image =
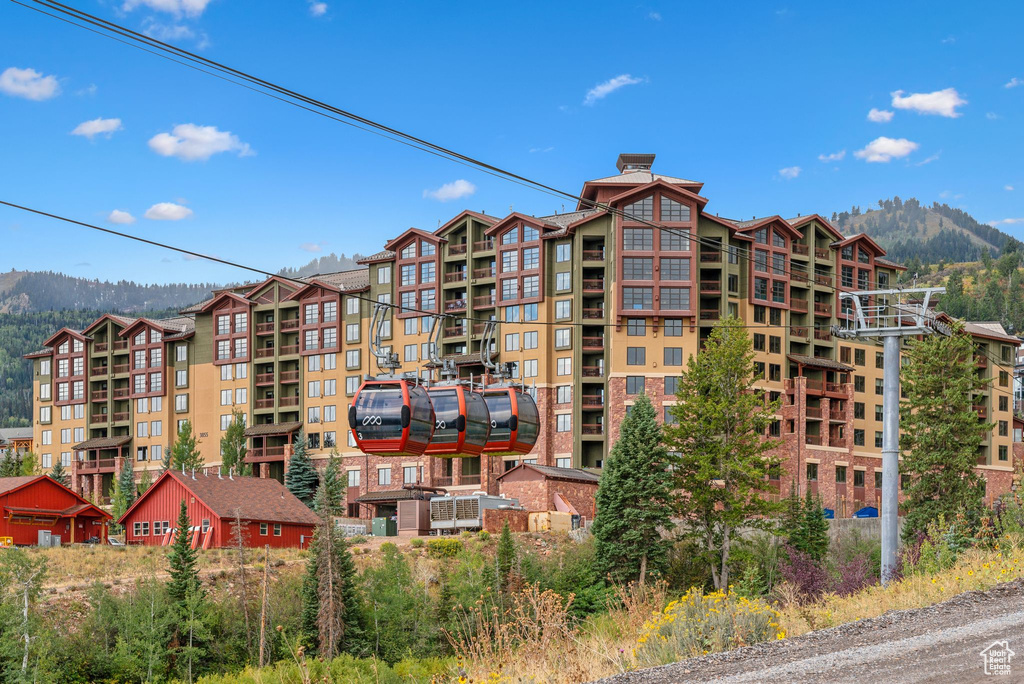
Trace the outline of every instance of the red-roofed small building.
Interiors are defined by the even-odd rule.
[[[268,545],[277,548],[304,548],[308,546],[319,518],[276,479],[167,471],[128,509],[118,522],[124,526],[127,544],[167,545],[178,532],[175,528],[182,500],[186,501],[193,537],[193,547],[216,548],[231,546],[231,525],[237,514],[248,526],[248,546],[257,547]]]
[[[109,514],[48,476],[41,475],[0,478],[0,545],[38,545],[41,531],[60,537],[61,543],[83,542],[95,536],[105,543],[107,536],[107,523],[112,519]]]

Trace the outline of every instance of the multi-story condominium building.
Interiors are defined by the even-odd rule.
[[[901,268],[868,235],[843,236],[821,215],[732,220],[707,211],[702,183],[652,172],[654,155],[620,155],[617,174],[585,182],[576,211],[540,217],[516,213],[500,218],[465,210],[432,233],[412,227],[389,241],[355,270],[291,280],[274,276],[259,284],[214,292],[211,298],[161,322],[106,315],[84,331],[60,330],[35,354],[35,449],[47,468],[59,457],[72,469],[76,491],[106,495],[125,458],[133,458],[136,471],[159,468],[180,421],[192,420],[207,465],[219,465],[219,441],[236,410],[247,416],[250,461],[260,476],[282,478],[296,434],[302,430],[313,458],[321,460],[337,449],[347,473],[350,515],[390,514],[412,486],[497,491],[496,477],[522,459],[553,467],[599,469],[617,437],[620,421],[640,393],[647,393],[668,420],[679,374],[720,319],[734,315],[749,325],[762,389],[783,404],[770,434],[782,440],[783,469],[777,475],[779,491],[817,492],[839,517],[879,502],[881,492],[882,354],[874,342],[833,338],[831,330],[852,315],[839,293],[894,285]],[[455,363],[462,377],[484,376],[480,353],[487,320],[500,321],[491,352],[534,394],[541,416],[538,443],[527,456],[443,458],[370,456],[359,452],[347,424],[346,411],[364,376],[379,372],[370,350],[370,318],[376,303],[391,304],[380,330],[381,344],[398,355],[403,371],[427,377],[434,366],[429,340],[433,325],[442,325],[438,355]],[[978,452],[978,469],[986,478],[990,498],[1009,490],[1013,476],[1011,384],[1019,341],[995,324],[966,324],[977,343],[977,372],[992,382],[975,400],[980,418],[996,424]]]

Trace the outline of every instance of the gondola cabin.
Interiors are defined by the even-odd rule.
[[[435,416],[434,434],[425,454],[439,456],[476,456],[482,453],[488,441],[490,430],[490,418],[486,403],[482,395],[461,384],[436,385],[428,390]]]
[[[435,416],[427,390],[420,384],[404,379],[367,380],[360,386],[349,409],[349,423],[358,448],[363,452],[369,454],[395,456],[405,455],[414,456],[422,455],[429,445],[434,432]]]
[[[530,452],[537,442],[539,431],[539,413],[533,396],[517,387],[500,385],[482,390],[482,395],[489,412],[491,429],[487,444],[483,451],[488,454],[499,455],[526,454]]]

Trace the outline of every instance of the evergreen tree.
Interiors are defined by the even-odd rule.
[[[185,420],[178,432],[177,437],[170,451],[167,463],[169,469],[189,471],[201,469],[204,462],[198,448],[199,442],[194,435],[191,421]]]
[[[357,585],[358,575],[346,541],[327,513],[330,509],[327,487],[323,483],[316,489],[315,508],[320,512],[320,522],[315,529],[301,592],[302,603],[301,624],[302,639],[307,648],[328,660],[342,653],[360,655],[365,649],[365,623]]]
[[[119,476],[114,482],[114,490],[112,498],[112,514],[115,522],[120,519],[131,506],[137,498],[137,490],[134,478],[132,459],[126,459]]]
[[[246,419],[245,414],[238,410],[232,412],[232,420],[220,441],[220,447],[222,458],[221,473],[226,475],[232,472],[239,475],[244,476],[251,474],[251,465],[244,461],[246,453],[246,438],[244,434],[246,426]]]
[[[41,469],[39,465],[38,457],[33,452],[29,451],[21,455],[18,474],[22,476],[33,476],[41,474]]]
[[[140,479],[137,490],[139,496],[145,493],[152,486],[153,482],[152,476],[150,470],[144,470]]]
[[[345,497],[345,486],[342,482],[340,468],[339,453],[335,446],[331,452],[325,468],[320,486],[324,489],[324,504],[327,508],[323,512],[318,508],[317,500],[314,498],[314,510],[321,515],[341,516],[343,512],[342,501]]]
[[[0,477],[14,477],[21,475],[21,462],[19,457],[12,448],[8,447],[4,452],[3,456],[0,460]]]
[[[514,575],[518,558],[518,551],[507,520],[503,524],[497,548],[496,563],[498,590],[503,595],[509,594],[511,586],[514,582]]]
[[[683,535],[702,550],[717,589],[728,590],[732,547],[738,540],[742,528],[767,529],[782,506],[769,500],[768,471],[779,466],[779,457],[772,452],[779,442],[765,438],[768,428],[776,419],[778,402],[766,402],[763,391],[754,388],[754,354],[749,336],[740,321],[730,316],[717,325],[696,357],[691,357],[677,387],[678,404],[669,409],[673,420],[664,427],[668,448],[678,455],[673,462],[677,488],[686,494],[677,499],[679,513],[685,522]]]
[[[802,506],[799,522],[795,530],[788,538],[790,546],[817,562],[824,560],[829,548],[828,524],[820,499],[814,497],[808,492]]]
[[[60,484],[65,487],[70,487],[70,477],[61,459],[57,459],[52,469],[48,474],[49,477]]]
[[[306,439],[304,431],[300,429],[296,435],[292,453],[285,478],[285,485],[287,489],[309,507],[313,508],[313,501],[317,491],[319,479],[316,470],[308,456]]]
[[[994,425],[980,420],[974,407],[976,394],[986,392],[988,383],[976,373],[974,339],[963,330],[962,324],[956,324],[950,337],[934,334],[911,342],[904,352],[908,362],[902,366],[902,386],[907,400],[900,405],[902,465],[900,470],[911,477],[903,490],[906,505],[905,538],[911,539],[941,514],[951,520],[961,508],[973,514],[983,508],[984,480],[975,468],[984,433],[991,432]]]
[[[179,514],[176,525],[175,537],[168,555],[170,579],[167,588],[168,595],[181,611],[188,611],[187,602],[198,593],[202,597],[203,590],[200,584],[197,565],[198,561],[198,552],[191,547],[193,533],[190,531],[191,523],[188,513],[186,502],[182,498]]]
[[[620,435],[605,462],[596,497],[597,514],[593,526],[596,549],[595,568],[601,578],[609,575],[615,582],[645,581],[648,574],[659,575],[666,569],[669,543],[660,532],[672,527],[671,514],[674,501],[671,476],[668,471],[668,456],[662,442],[662,435],[653,406],[646,395],[641,394],[621,424]]]

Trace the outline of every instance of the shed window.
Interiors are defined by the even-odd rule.
[[[268,533],[268,523],[260,523],[260,535],[265,537]]]
[[[282,528],[281,524],[274,524],[274,528],[273,532],[274,536],[276,536],[280,537],[282,534]]]
[[[203,519],[201,528],[203,533],[205,533],[209,531],[210,525],[210,520],[208,519]]]
[[[138,521],[133,523],[133,536],[139,537],[140,536],[149,536],[149,521]]]

